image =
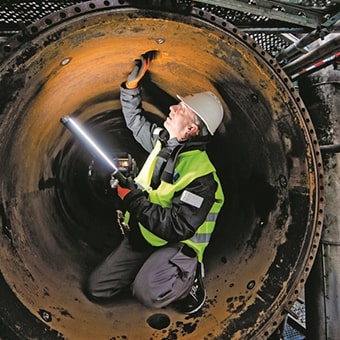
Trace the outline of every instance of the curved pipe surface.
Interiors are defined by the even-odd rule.
[[[28,28],[29,35],[12,37],[2,47],[1,81],[0,146],[1,166],[0,170],[2,231],[0,239],[1,270],[3,298],[12,301],[0,307],[0,314],[21,338],[40,337],[55,339],[63,337],[69,339],[174,338],[184,336],[189,339],[215,338],[232,339],[268,338],[277,328],[298,296],[310,271],[316,252],[322,227],[323,211],[322,162],[316,136],[307,111],[294,87],[276,62],[246,35],[225,21],[195,8],[184,14],[151,9],[133,8],[120,1],[91,1],[70,7],[43,19]],[[146,155],[127,130],[120,111],[119,88],[131,69],[134,59],[150,48],[160,51],[142,85],[145,111],[153,120],[161,122],[178,94],[184,95],[201,90],[211,90],[218,94],[225,107],[225,118],[209,151],[222,180],[226,198],[211,245],[207,249],[205,262],[207,302],[200,314],[188,318],[171,309],[149,310],[128,296],[108,306],[96,305],[87,300],[82,291],[82,285],[89,272],[121,240],[114,213],[120,202],[107,186],[107,172],[102,168],[93,180],[88,179],[88,167],[93,157],[60,124],[60,118],[65,115],[76,116],[113,155],[129,151],[140,166]],[[25,327],[29,322],[35,326]]]

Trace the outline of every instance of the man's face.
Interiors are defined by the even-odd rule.
[[[199,127],[194,123],[195,113],[188,107],[182,102],[178,104],[170,106],[170,111],[169,115],[164,123],[164,127],[169,131],[170,138],[176,137],[175,138],[180,141],[188,139],[191,136],[197,133]]]

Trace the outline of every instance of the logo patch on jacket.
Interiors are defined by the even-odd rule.
[[[173,183],[177,181],[177,180],[180,176],[181,175],[177,172],[174,172],[173,179]]]
[[[184,190],[180,198],[181,201],[197,208],[200,208],[202,204],[204,199],[200,196],[190,192],[186,190]]]

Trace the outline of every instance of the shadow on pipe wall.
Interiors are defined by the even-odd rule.
[[[0,155],[3,160],[0,170],[2,231],[0,242],[2,284],[4,293],[0,309],[0,317],[21,338],[33,337],[78,339],[141,338],[172,338],[185,336],[189,339],[220,337],[224,339],[267,338],[275,331],[298,296],[314,260],[322,227],[323,209],[322,163],[315,133],[307,112],[297,92],[275,61],[238,29],[221,19],[194,8],[184,14],[153,9],[134,8],[118,1],[92,1],[69,7],[27,27],[32,36],[13,36],[2,46],[0,132]],[[130,152],[140,166],[147,155],[133,139],[123,120],[119,100],[119,88],[131,69],[134,59],[150,48],[161,51],[142,84],[145,112],[152,119],[160,123],[166,117],[169,105],[176,102],[176,94],[184,95],[203,90],[216,92],[223,103],[226,114],[224,121],[208,151],[221,178],[226,198],[212,241],[206,252],[206,276],[207,302],[200,314],[189,318],[170,309],[150,310],[128,296],[107,307],[93,304],[83,296],[82,285],[89,272],[121,239],[114,215],[119,202],[114,192],[108,189],[107,173],[100,171],[95,179],[88,180],[88,168],[93,157],[60,125],[60,118],[65,115],[75,117],[90,130],[111,155]],[[5,303],[10,297],[15,303]]]

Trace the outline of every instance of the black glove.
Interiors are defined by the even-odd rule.
[[[151,50],[141,55],[141,59],[139,59],[135,60],[135,65],[132,71],[128,76],[128,78],[126,84],[126,88],[129,89],[133,89],[138,87],[138,82],[142,79],[149,67],[152,60],[154,60],[157,56],[159,52],[159,51],[155,50]]]
[[[131,192],[133,190],[137,188],[137,187],[132,177],[127,177],[125,181],[123,182],[118,182],[117,191],[118,196],[123,200],[124,200],[125,196]]]

